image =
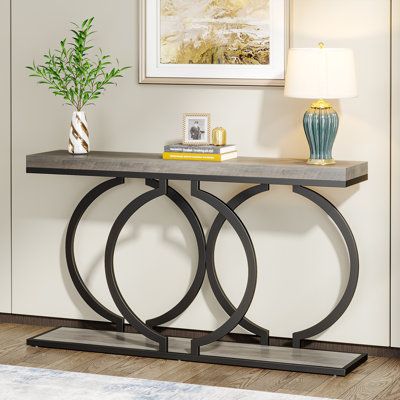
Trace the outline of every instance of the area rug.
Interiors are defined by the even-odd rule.
[[[196,385],[125,378],[50,370],[0,365],[0,400],[46,400],[50,399],[67,400],[187,400],[308,400],[317,398],[233,389],[220,388]]]

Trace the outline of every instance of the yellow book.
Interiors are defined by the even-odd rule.
[[[237,158],[238,154],[236,151],[228,153],[222,154],[214,154],[192,153],[168,152],[163,152],[163,160],[172,160],[193,161],[199,161],[218,162],[225,161],[231,159]]]

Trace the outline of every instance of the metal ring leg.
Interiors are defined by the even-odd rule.
[[[350,263],[350,273],[348,283],[345,291],[341,299],[334,309],[321,321],[315,325],[307,329],[293,333],[293,347],[301,348],[301,340],[314,336],[323,332],[337,322],[344,313],[350,304],[356,291],[359,274],[359,258],[357,246],[354,237],[350,228],[343,216],[333,204],[319,194],[307,188],[300,186],[293,186],[294,193],[298,194],[310,200],[324,210],[337,226],[343,237],[347,246]]]
[[[70,276],[75,287],[84,301],[98,314],[108,320],[116,324],[118,331],[124,331],[124,318],[114,313],[101,304],[92,294],[84,282],[79,272],[75,259],[74,246],[76,231],[84,213],[97,198],[107,191],[115,187],[124,183],[124,178],[115,178],[102,183],[93,189],[80,201],[73,214],[69,223],[66,236],[65,248],[67,264]]]
[[[168,184],[166,180],[161,180],[158,188],[143,194],[131,202],[120,214],[113,225],[109,235],[106,247],[105,260],[105,267],[108,286],[113,299],[116,305],[121,313],[129,323],[134,328],[148,338],[159,343],[159,352],[168,352],[168,338],[160,334],[145,324],[131,309],[125,300],[117,284],[114,267],[114,255],[117,241],[123,228],[128,221],[141,207],[155,199],[166,194]]]
[[[207,241],[207,251],[209,256],[207,260],[207,275],[209,279],[212,290],[219,303],[228,315],[232,315],[236,310],[234,306],[226,295],[221,285],[216,272],[215,263],[215,248],[217,239],[224,223],[225,223],[226,219],[220,212],[214,222],[210,230]],[[249,199],[259,194],[269,190],[269,185],[258,185],[245,190],[240,193],[229,201],[227,205],[230,209],[235,210],[242,204]],[[260,343],[267,345],[269,341],[269,332],[266,328],[261,327],[244,317],[239,324],[244,328],[260,337]]]
[[[205,255],[206,243],[204,233],[200,222],[194,210],[184,198],[175,190],[168,185],[167,196],[183,213],[189,222],[195,235],[198,248],[198,263],[196,275],[188,291],[179,303],[170,310],[162,315],[145,321],[148,326],[152,327],[161,325],[173,320],[183,313],[192,303],[197,296],[203,284],[206,272],[205,261]],[[148,180],[147,185],[157,189],[159,182],[155,180]]]
[[[248,279],[246,289],[242,301],[227,321],[217,329],[211,333],[191,341],[191,353],[194,355],[200,355],[200,347],[217,341],[230,332],[240,323],[246,314],[252,302],[256,288],[257,278],[257,263],[254,248],[250,236],[242,222],[235,212],[231,209],[222,201],[211,194],[200,189],[200,182],[196,181],[192,181],[192,196],[202,200],[214,208],[223,215],[236,231],[243,244],[246,254],[248,265]],[[211,253],[206,248],[207,260],[207,264],[211,256]]]

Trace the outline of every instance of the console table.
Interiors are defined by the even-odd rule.
[[[76,207],[68,226],[65,249],[68,268],[72,280],[82,299],[98,314],[113,324],[115,330],[101,331],[62,327],[26,340],[29,345],[47,347],[160,358],[325,374],[344,376],[366,360],[368,355],[311,350],[302,348],[302,341],[321,333],[333,325],[343,314],[351,302],[357,286],[359,270],[359,258],[355,240],[348,224],[335,206],[321,195],[305,186],[344,188],[368,180],[368,164],[364,162],[339,161],[336,165],[324,167],[306,165],[303,160],[254,158],[244,158],[218,163],[164,161],[160,154],[93,152],[86,156],[73,156],[64,151],[55,151],[27,156],[27,173],[112,177],[90,191]],[[257,282],[257,263],[255,250],[250,235],[235,209],[248,199],[269,191],[270,184],[292,186],[295,194],[305,197],[326,212],[341,233],[348,249],[350,273],[347,286],[342,297],[332,311],[322,320],[309,328],[293,333],[292,347],[269,346],[269,331],[245,317],[252,302]],[[114,269],[114,252],[120,233],[130,218],[143,206],[161,196],[166,196],[180,209],[194,231],[198,249],[197,271],[190,287],[178,304],[164,314],[146,321],[141,320],[126,301],[119,288]],[[122,184],[126,178],[143,179],[151,189],[130,202],[117,218],[110,232],[105,251],[105,270],[109,291],[120,313],[116,314],[108,309],[93,296],[80,275],[74,254],[74,242],[76,230],[83,215],[93,202],[105,192]],[[163,336],[157,328],[182,314],[194,300],[202,287],[207,273],[214,295],[227,314],[227,320],[219,328],[199,338],[191,339]],[[216,242],[221,229],[225,222],[230,223],[239,237],[245,250],[248,266],[248,279],[246,289],[240,304],[235,308],[225,293],[216,273],[214,254]],[[206,238],[201,224],[194,210],[186,199],[169,185],[170,180],[182,180],[191,182],[191,195],[203,201],[216,210],[218,214]],[[245,183],[254,185],[226,202],[201,188],[201,181]],[[259,338],[258,344],[248,344],[220,340],[239,325]],[[125,333],[125,320],[131,325],[137,333]]]

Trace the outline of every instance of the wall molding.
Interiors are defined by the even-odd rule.
[[[390,229],[391,241],[390,256],[391,256],[390,265],[390,346],[400,346],[400,311],[399,307],[400,301],[400,249],[399,245],[400,235],[400,227],[399,223],[400,217],[400,186],[399,182],[400,178],[400,116],[399,112],[400,102],[400,74],[399,70],[400,66],[400,0],[391,0],[391,106],[391,180],[390,184],[391,190],[391,216]]]

